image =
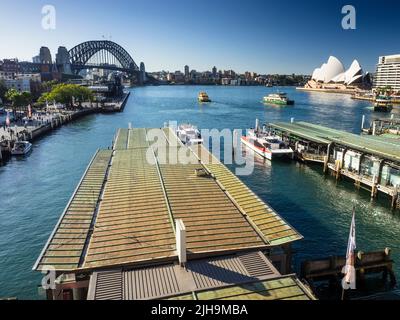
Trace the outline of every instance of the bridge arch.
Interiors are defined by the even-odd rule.
[[[105,40],[99,40],[97,41],[90,41],[84,42],[76,46],[69,51],[70,60],[72,65],[85,67],[84,66],[88,65],[89,60],[93,57],[98,53],[103,51],[108,52],[120,63],[122,69],[128,72],[133,73],[139,70],[139,68],[133,59],[127,51],[122,47],[116,43],[111,41]],[[101,63],[109,63],[105,57],[103,62],[102,60]]]

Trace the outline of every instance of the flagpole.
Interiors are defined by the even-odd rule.
[[[349,236],[348,245],[346,256],[346,264],[344,268],[345,268],[346,268],[349,263],[348,259],[351,257],[350,265],[352,265],[354,270],[355,261],[354,252],[355,252],[355,205],[353,205],[352,220],[350,228],[350,232]],[[349,272],[351,272],[351,270],[345,269],[347,271],[346,272],[342,280],[342,293],[341,298],[342,302],[344,300],[345,292],[345,287],[343,286],[343,282],[346,277],[347,277]],[[354,243],[351,243],[351,238],[354,242]]]

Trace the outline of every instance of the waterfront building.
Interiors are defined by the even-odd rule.
[[[29,78],[22,78],[20,79],[10,79],[4,80],[5,86],[6,84],[7,89],[14,89],[20,92],[31,92],[31,82]]]
[[[280,122],[269,124],[270,129],[291,145],[299,158],[305,162],[313,162],[323,164],[325,172],[331,171],[338,180],[342,175],[354,181],[357,188],[369,188],[371,192],[371,197],[375,198],[378,192],[389,196],[391,200],[391,206],[394,208],[400,208],[400,143],[395,139],[372,135],[358,135],[306,122],[301,122],[285,123]]]
[[[20,68],[18,63],[18,59],[4,59],[1,64],[1,70],[4,72],[12,73],[16,73],[20,72]]]
[[[183,83],[185,80],[185,76],[182,72],[178,70],[179,71],[175,71],[174,76],[174,78],[175,82],[179,83]]]
[[[222,78],[221,81],[221,85],[229,85],[230,83],[230,79],[225,77],[226,78]]]
[[[315,69],[312,74],[311,80],[307,82],[305,88],[316,89],[336,89],[345,90],[349,88],[362,88],[366,89],[370,84],[370,78],[368,73],[364,74],[362,69],[358,61],[354,60],[347,71],[340,60],[333,56],[330,56],[327,62],[323,63],[321,67]]]
[[[376,70],[376,73],[374,79],[374,88],[381,88],[389,86],[395,91],[398,92],[400,91],[400,54],[395,54],[397,55],[380,56]]]
[[[10,72],[0,71],[0,80],[9,80],[14,79],[15,75],[15,73],[14,72]]]

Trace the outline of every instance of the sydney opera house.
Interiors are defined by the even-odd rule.
[[[364,73],[360,65],[357,60],[353,61],[350,67],[346,70],[340,60],[333,56],[330,56],[327,62],[323,64],[320,68],[315,69],[310,80],[305,86],[306,89],[324,89],[345,90],[368,89],[371,87],[371,81],[369,73]]]

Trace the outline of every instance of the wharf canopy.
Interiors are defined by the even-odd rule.
[[[174,131],[169,128],[159,129],[134,128],[118,130],[112,149],[97,150],[66,208],[33,268],[39,271],[56,270],[57,287],[46,291],[48,299],[152,299],[174,297],[182,298],[181,294],[203,298],[218,296],[228,297],[239,291],[248,298],[300,299],[313,297],[291,272],[291,243],[303,238],[300,234],[252,191],[202,145],[188,147],[181,144]],[[188,165],[163,160],[185,151],[190,160]],[[165,147],[154,148],[149,143],[151,135],[156,130]],[[154,163],[148,162],[148,154],[154,159]],[[249,287],[254,295],[249,297]]]
[[[341,61],[337,58],[333,56],[330,56],[327,62],[323,63],[321,67],[317,68],[313,71],[311,79],[306,85],[306,87],[311,88],[324,88],[341,89],[345,89],[350,86],[353,87],[365,87],[370,85],[370,78],[369,73],[364,73],[358,61],[354,60],[349,68],[346,71]]]

